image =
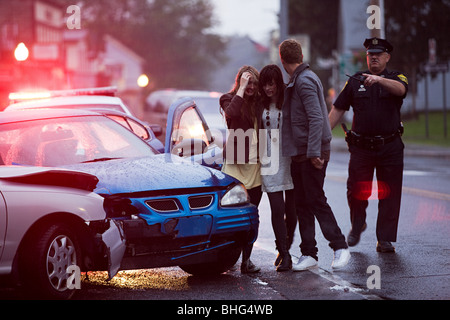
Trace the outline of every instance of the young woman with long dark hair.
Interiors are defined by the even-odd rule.
[[[292,266],[292,262],[289,250],[292,244],[297,223],[297,216],[295,210],[294,186],[292,180],[290,169],[291,161],[291,157],[283,157],[281,150],[282,107],[284,99],[284,94],[285,86],[281,69],[275,65],[267,65],[260,72],[259,85],[263,109],[262,120],[263,128],[267,130],[266,151],[270,158],[278,160],[277,167],[273,174],[262,174],[262,191],[267,193],[269,199],[271,210],[271,218],[278,254],[275,264],[277,271],[285,271],[290,270]],[[266,164],[274,167],[274,163]],[[261,146],[265,141],[260,141]],[[279,155],[274,155],[275,151]],[[263,161],[262,169],[265,165]]]

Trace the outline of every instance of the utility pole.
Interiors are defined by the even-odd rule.
[[[372,28],[371,31],[371,37],[384,38],[385,38],[385,33],[384,12],[384,0],[370,0],[369,3],[370,6],[374,6],[378,7],[379,11],[379,17],[376,18],[380,19],[380,28]]]
[[[289,1],[287,0],[280,0],[280,11],[279,15],[280,33],[280,37],[279,41],[280,43],[285,40],[286,40],[290,32],[289,31]]]

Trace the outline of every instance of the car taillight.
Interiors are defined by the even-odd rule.
[[[106,214],[107,212],[107,217],[111,218],[128,217],[135,214],[139,213],[138,209],[132,205],[132,203],[130,199],[112,196],[105,198],[104,203],[104,207]]]

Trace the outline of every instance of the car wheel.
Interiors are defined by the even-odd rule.
[[[27,245],[21,258],[21,274],[23,278],[27,295],[34,297],[49,299],[70,299],[78,287],[80,279],[75,278],[80,273],[68,273],[68,267],[72,265],[74,270],[80,265],[81,259],[81,251],[79,243],[75,233],[67,226],[61,223],[48,226],[39,229],[30,240]]]
[[[186,265],[181,265],[180,268],[186,272],[196,276],[206,276],[220,274],[227,271],[236,263],[239,258],[242,249],[238,247],[234,247],[234,248],[223,250],[219,253],[219,259],[215,262]]]

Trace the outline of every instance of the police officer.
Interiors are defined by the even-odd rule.
[[[351,76],[335,102],[329,115],[330,124],[333,129],[348,109],[352,106],[354,115],[350,132],[343,126],[346,131],[346,139],[350,150],[349,174],[347,185],[347,195],[350,212],[352,227],[347,239],[348,246],[354,246],[359,242],[361,233],[366,229],[366,210],[372,190],[373,175],[375,170],[378,183],[378,192],[379,208],[376,230],[378,252],[396,252],[391,242],[396,242],[401,199],[403,172],[403,155],[404,145],[401,139],[402,130],[400,109],[408,90],[408,80],[404,75],[398,72],[386,70],[386,66],[390,59],[393,47],[386,39],[371,38],[365,40],[364,45],[367,51],[367,60],[368,70]]]

